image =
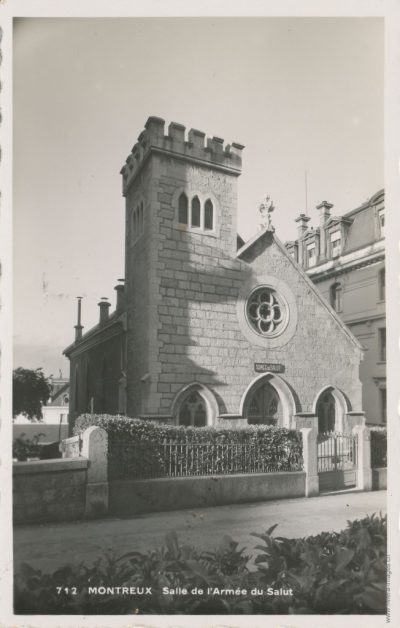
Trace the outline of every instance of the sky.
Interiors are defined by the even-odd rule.
[[[68,363],[61,351],[73,341],[76,318],[76,296],[83,296],[82,321],[86,331],[98,321],[98,300],[106,296],[115,304],[114,286],[124,274],[124,202],[119,171],[150,114],[192,128],[244,145],[242,174],[238,186],[238,231],[245,241],[258,231],[260,220],[258,209],[262,198],[269,193],[274,203],[273,223],[282,242],[296,237],[295,217],[306,210],[317,226],[316,205],[324,199],[334,204],[333,213],[340,215],[360,205],[383,186],[383,20],[379,18],[132,18],[18,19],[14,26],[13,226],[14,272],[14,366],[43,367],[46,374],[68,374]]]

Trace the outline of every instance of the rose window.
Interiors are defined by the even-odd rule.
[[[275,290],[267,287],[263,287],[253,292],[248,299],[246,311],[248,321],[251,327],[259,334],[266,337],[278,335],[285,328],[287,320],[287,309],[282,299]]]

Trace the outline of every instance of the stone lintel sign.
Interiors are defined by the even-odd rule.
[[[269,363],[259,362],[255,362],[254,364],[254,368],[255,372],[264,373],[264,372],[283,373],[285,370],[285,366],[281,364]]]

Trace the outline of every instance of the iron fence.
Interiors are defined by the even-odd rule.
[[[280,452],[271,454],[266,447],[261,444],[251,443],[195,443],[166,442],[144,447],[137,444],[131,451],[129,477],[140,479],[162,477],[184,477],[212,475],[248,474],[303,470],[302,457],[298,452],[291,452],[288,446]]]
[[[337,470],[344,470],[357,467],[357,436],[348,433],[328,432],[318,434],[317,448],[318,450],[318,472],[332,471]]]

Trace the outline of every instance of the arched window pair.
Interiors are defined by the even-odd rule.
[[[131,224],[132,244],[141,236],[144,231],[144,215],[143,200],[132,212]]]
[[[330,291],[330,301],[331,305],[336,312],[342,312],[343,306],[343,291],[341,283],[337,282],[331,286]]]
[[[210,198],[206,200],[203,207],[198,196],[197,195],[192,198],[190,204],[190,209],[188,198],[184,192],[179,196],[178,205],[178,223],[181,225],[185,225],[197,229],[204,229],[204,231],[213,231],[215,218],[214,213],[214,207]]]

